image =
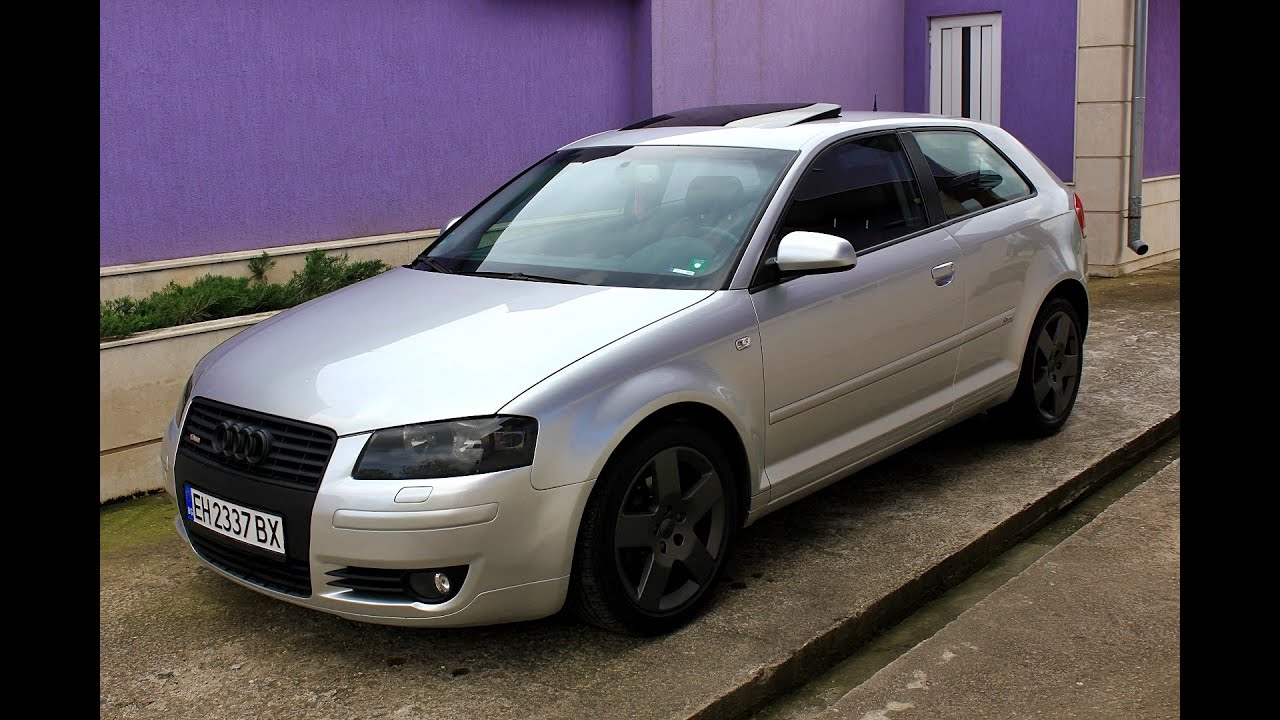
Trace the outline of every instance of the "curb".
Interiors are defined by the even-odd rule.
[[[685,717],[689,720],[730,720],[746,716],[761,704],[801,684],[828,667],[882,630],[900,621],[924,603],[958,584],[1000,554],[1037,531],[1077,499],[1104,484],[1136,463],[1157,445],[1180,430],[1180,409],[1109,453],[976,539],[881,598],[863,612],[843,619],[806,643],[784,660],[762,667],[746,682],[733,688]]]

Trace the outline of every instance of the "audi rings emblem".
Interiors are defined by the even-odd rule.
[[[213,450],[221,455],[254,464],[261,463],[269,454],[272,443],[272,436],[267,430],[226,420],[216,426],[213,446]]]

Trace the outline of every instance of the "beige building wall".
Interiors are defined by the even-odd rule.
[[[1074,183],[1086,210],[1090,275],[1117,276],[1180,257],[1180,175],[1144,179],[1142,238],[1150,246],[1146,255],[1139,256],[1127,247],[1128,176],[1130,156],[1131,71],[1133,54],[1133,0],[1080,0],[1078,4],[1078,37]]]

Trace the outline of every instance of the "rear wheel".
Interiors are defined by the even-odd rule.
[[[649,433],[629,443],[608,463],[585,509],[575,553],[569,605],[582,619],[609,630],[630,634],[651,635],[671,631],[693,618],[710,596],[723,569],[738,520],[738,503],[727,455],[710,434],[689,422],[678,422]]]
[[[1078,394],[1083,364],[1083,349],[1081,323],[1076,309],[1066,298],[1056,297],[1046,302],[1034,322],[1024,356],[1018,384],[1012,399],[997,409],[997,414],[1007,422],[1012,430],[1028,436],[1041,437],[1058,433],[1071,413]]]

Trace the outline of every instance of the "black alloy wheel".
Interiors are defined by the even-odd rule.
[[[728,458],[711,434],[692,424],[679,421],[628,442],[607,465],[585,509],[576,551],[568,605],[582,618],[605,629],[631,634],[650,635],[671,631],[693,618],[710,596],[723,569],[739,520],[738,503]]]
[[[665,448],[648,461],[632,479],[616,518],[613,545],[616,567],[629,599],[646,613],[668,612],[686,603],[711,581],[727,524],[723,483],[709,459],[693,447]]]
[[[1076,307],[1063,297],[1055,297],[1048,300],[1041,308],[1032,327],[1024,355],[1017,387],[1010,400],[993,410],[993,414],[1007,425],[1016,434],[1033,437],[1043,437],[1055,434],[1061,429],[1070,415],[1078,395],[1082,376],[1084,355],[1082,326]]]
[[[1062,310],[1050,316],[1041,328],[1037,337],[1032,368],[1032,381],[1033,397],[1042,416],[1047,421],[1052,422],[1063,416],[1074,399],[1078,385],[1081,366],[1081,359],[1079,333],[1073,320]]]

